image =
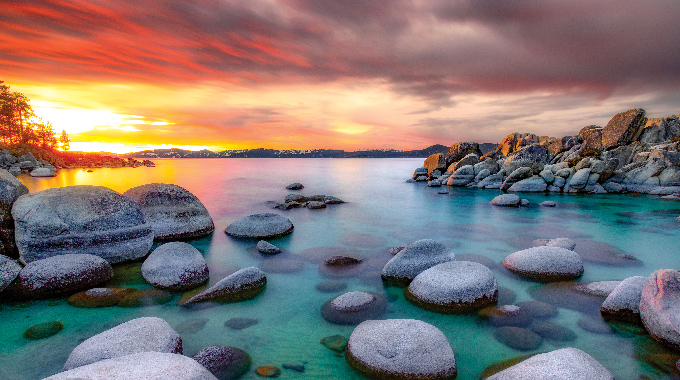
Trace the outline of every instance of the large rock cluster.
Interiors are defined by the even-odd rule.
[[[560,138],[514,133],[505,138],[494,151],[483,155],[475,150],[476,143],[455,143],[447,156],[434,155],[427,158],[425,167],[415,173],[413,179],[423,181],[428,180],[451,186],[461,186],[492,189],[514,192],[614,193],[633,192],[667,195],[680,192],[680,116],[648,119],[643,109],[632,109],[614,116],[604,128],[593,125],[584,127],[577,135]]]

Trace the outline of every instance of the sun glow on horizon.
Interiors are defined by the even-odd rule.
[[[219,146],[201,146],[183,145],[161,144],[147,144],[125,143],[111,143],[89,142],[70,142],[70,150],[84,152],[103,152],[119,154],[125,154],[147,150],[160,149],[169,149],[176,148],[193,151],[206,150],[217,151],[224,150],[224,148]]]

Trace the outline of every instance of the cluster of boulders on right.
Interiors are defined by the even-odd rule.
[[[506,137],[493,151],[482,154],[478,144],[473,142],[454,143],[447,155],[435,154],[425,159],[424,166],[415,170],[412,181],[428,181],[428,186],[462,186],[502,190],[512,192],[614,193],[631,192],[665,195],[680,193],[680,116],[647,119],[644,109],[632,109],[614,116],[604,128],[594,125],[584,127],[577,135],[557,138],[526,133],[513,133]]]

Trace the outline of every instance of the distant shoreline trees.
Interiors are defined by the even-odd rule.
[[[26,144],[36,146],[45,149],[57,149],[61,141],[61,148],[66,152],[69,148],[70,140],[64,129],[58,140],[58,138],[51,123],[36,116],[30,104],[30,100],[22,93],[15,91],[10,93],[10,87],[6,85],[0,79],[0,142],[7,145]]]

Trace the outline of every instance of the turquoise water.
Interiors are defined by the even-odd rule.
[[[250,266],[264,267],[269,282],[266,291],[254,300],[195,310],[175,306],[180,294],[167,304],[135,308],[78,309],[61,300],[33,302],[19,305],[0,305],[0,379],[39,379],[59,372],[70,351],[83,340],[117,324],[142,316],[159,316],[181,331],[186,356],[210,345],[237,346],[252,355],[253,367],[243,378],[256,379],[255,367],[306,361],[305,373],[284,369],[280,378],[321,379],[326,378],[361,379],[342,359],[318,343],[323,337],[336,334],[350,335],[353,327],[334,325],[322,319],[319,309],[324,302],[346,291],[360,290],[387,293],[390,302],[383,318],[416,318],[432,324],[444,332],[453,348],[458,366],[458,379],[478,379],[484,367],[513,357],[571,346],[588,352],[613,373],[617,380],[664,377],[663,372],[639,359],[647,354],[671,354],[641,332],[618,327],[608,334],[589,333],[576,325],[580,318],[598,314],[591,308],[583,312],[560,307],[558,316],[550,320],[577,333],[575,342],[544,341],[536,351],[517,351],[495,340],[493,328],[474,315],[442,315],[422,310],[405,301],[402,289],[382,287],[380,269],[391,257],[387,249],[428,237],[450,246],[457,255],[480,255],[498,264],[509,254],[530,246],[533,239],[565,237],[608,244],[608,249],[632,255],[641,260],[641,265],[605,265],[586,261],[584,277],[579,282],[621,279],[636,275],[647,276],[659,268],[680,268],[678,243],[680,204],[648,196],[527,194],[532,207],[515,209],[492,207],[489,202],[499,191],[446,188],[450,194],[437,194],[440,189],[405,183],[415,168],[422,165],[422,159],[187,159],[183,160],[157,160],[155,168],[96,169],[90,173],[83,169],[60,170],[56,178],[42,179],[20,176],[31,192],[52,187],[89,184],[106,186],[121,192],[138,185],[155,182],[175,183],[189,190],[202,201],[212,215],[217,231],[208,237],[190,242],[203,253],[209,266],[211,284],[238,269]],[[300,193],[334,195],[348,202],[319,210],[298,209],[273,211],[288,217],[296,225],[292,235],[271,241],[286,251],[282,255],[266,259],[254,250],[255,242],[233,240],[222,232],[230,223],[249,214],[272,211],[265,201],[280,200],[289,193],[284,186],[297,181],[306,185]],[[342,280],[348,284],[345,291],[323,294],[314,288],[318,282],[330,279],[319,273],[319,262],[338,252],[367,260],[363,272]],[[539,284],[521,280],[494,266],[499,286],[510,289],[516,295],[515,303],[530,300]],[[55,336],[35,341],[23,339],[23,332],[34,324],[59,320],[66,327]],[[242,330],[231,330],[223,322],[236,317],[257,318],[257,324]],[[150,289],[137,274],[113,284]],[[181,328],[183,322],[207,318],[201,330]],[[557,208],[537,207],[546,198],[558,202]],[[119,275],[125,267],[113,267]]]

